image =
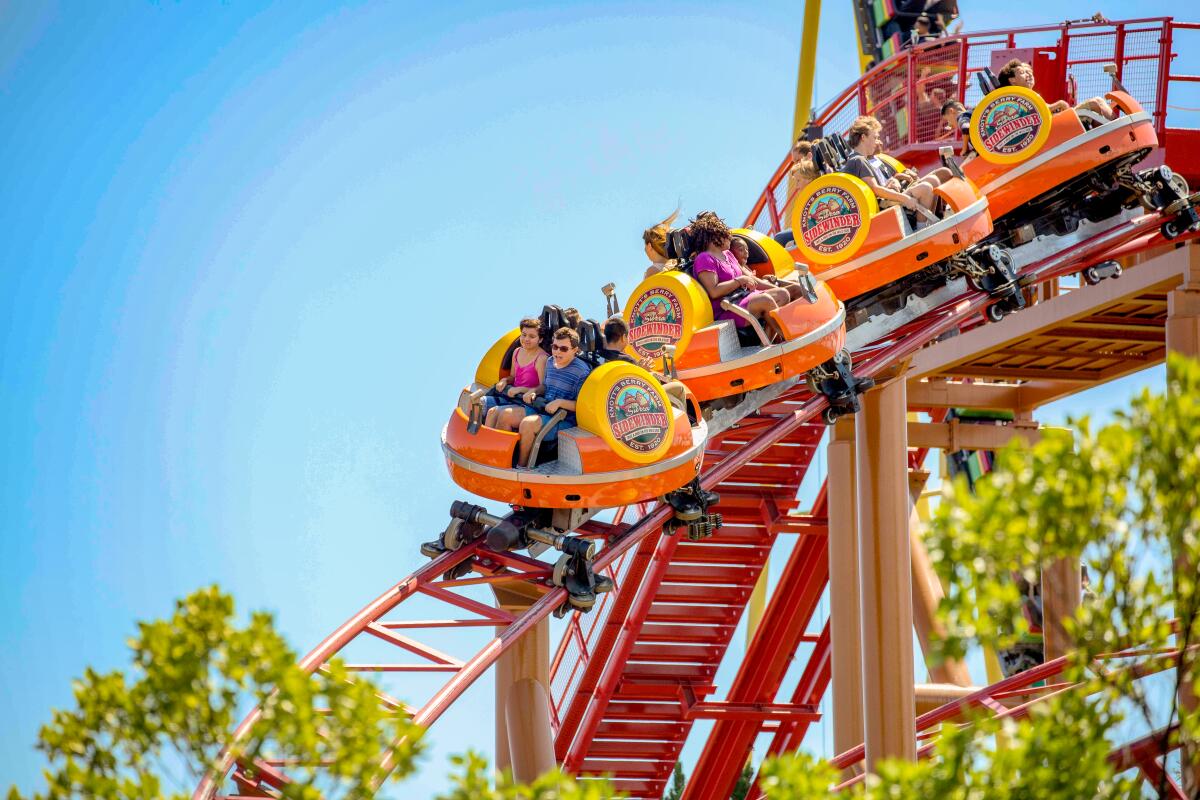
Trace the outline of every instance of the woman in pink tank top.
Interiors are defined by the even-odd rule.
[[[484,397],[487,411],[484,424],[490,427],[496,427],[507,408],[501,407],[512,406],[524,417],[524,408],[516,398],[530,390],[540,394],[544,391],[544,376],[548,355],[540,347],[540,320],[525,317],[520,324],[520,345],[512,354],[512,366],[510,376],[499,380],[494,387],[499,397]]]

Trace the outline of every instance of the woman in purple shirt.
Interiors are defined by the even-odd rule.
[[[731,232],[725,223],[713,212],[701,212],[690,224],[693,244],[697,252],[692,271],[711,299],[715,319],[733,319],[738,327],[744,327],[750,323],[735,313],[721,307],[722,301],[729,295],[740,290],[750,290],[735,303],[760,319],[777,338],[782,336],[769,312],[788,302],[789,298],[787,290],[772,285],[743,269],[730,250]]]

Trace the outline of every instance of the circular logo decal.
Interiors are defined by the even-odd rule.
[[[1032,146],[1046,121],[1037,107],[1030,99],[1018,94],[1005,94],[990,101],[982,108],[976,119],[976,135],[983,149],[991,153],[1006,156],[1017,154]]]
[[[670,428],[670,419],[656,389],[639,377],[630,376],[616,381],[609,392],[606,405],[608,423],[615,438],[634,451],[641,453],[651,452],[662,444]]]
[[[827,255],[836,254],[849,247],[862,224],[862,214],[858,203],[850,193],[838,186],[830,186],[815,193],[804,206],[801,212],[801,234],[806,245],[816,252]]]
[[[673,345],[679,341],[683,333],[681,304],[675,294],[662,288],[650,288],[633,302],[630,316],[629,337],[630,344],[640,356],[657,355],[665,345]]]

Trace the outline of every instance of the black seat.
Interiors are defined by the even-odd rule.
[[[561,307],[554,305],[545,305],[539,317],[541,328],[540,346],[547,352],[551,352],[553,333],[564,325],[564,315]]]
[[[980,86],[981,90],[985,96],[996,89],[1001,88],[998,79],[992,71],[987,67],[983,67],[977,74],[977,79]]]
[[[818,140],[813,143],[812,157],[814,165],[820,173],[831,173],[840,171],[848,157],[846,154],[848,149],[840,135],[836,134],[826,138]]]
[[[666,244],[667,258],[679,261],[681,266],[689,264],[695,255],[690,228],[686,227],[670,230],[666,238]]]
[[[752,265],[769,262],[769,258],[764,248],[757,242],[751,238],[740,234],[734,234],[733,238],[738,239],[744,242],[748,249],[748,264]]]
[[[581,319],[574,327],[580,338],[580,356],[593,367],[600,363],[594,356],[595,352],[603,348],[604,342],[602,324],[592,319]],[[567,317],[562,308],[556,305],[545,305],[539,317],[542,326],[541,345],[544,350],[551,352],[553,333],[560,328],[569,326]],[[506,353],[502,366],[511,369],[511,354],[516,344]]]
[[[830,144],[840,157],[843,163],[856,154],[849,146],[841,133],[835,133],[827,137]]]

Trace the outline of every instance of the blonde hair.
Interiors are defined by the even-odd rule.
[[[671,215],[643,232],[643,239],[645,244],[650,246],[656,253],[665,259],[667,255],[666,248],[666,238],[671,229],[671,225],[679,215],[680,211],[678,207]]]
[[[805,182],[810,182],[821,176],[820,173],[811,158],[804,158],[799,161],[789,170],[796,180],[801,180]]]

